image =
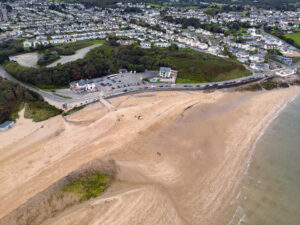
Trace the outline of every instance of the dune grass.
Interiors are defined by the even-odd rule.
[[[62,189],[63,192],[68,192],[73,193],[80,197],[81,202],[82,201],[97,197],[99,195],[103,192],[104,192],[108,185],[109,181],[109,176],[98,172],[95,172],[90,174],[84,175],[82,175],[77,178],[70,183],[64,186]]]
[[[75,107],[68,111],[64,113],[63,112],[63,116],[67,116],[72,114],[78,111],[79,111],[85,107],[85,105],[80,106],[76,107]]]
[[[24,117],[30,119],[31,119],[35,122],[38,122],[46,120],[50,118],[58,115],[61,114],[61,110],[58,109],[54,107],[43,101],[30,101],[32,102],[28,102],[25,104],[25,108]]]

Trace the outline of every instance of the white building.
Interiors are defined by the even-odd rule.
[[[154,44],[156,47],[166,48],[170,46],[170,44],[169,43],[159,42]]]
[[[95,83],[91,80],[82,80],[81,78],[81,80],[70,83],[71,90],[72,88],[73,90],[82,92],[85,91],[93,91],[96,87]]]
[[[23,42],[23,45],[25,48],[29,48],[33,46],[33,41],[27,40]]]
[[[166,67],[161,67],[159,73],[159,77],[157,78],[161,81],[159,82],[174,83],[172,84],[176,83],[177,73],[177,71],[170,69],[172,68]]]
[[[164,78],[168,78],[171,77],[171,70],[172,72],[171,68],[167,67],[161,67],[159,72],[159,76]]]
[[[140,48],[147,48],[147,49],[151,48],[151,43],[149,42],[141,42],[140,46],[142,47]]]

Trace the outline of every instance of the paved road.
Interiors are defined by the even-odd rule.
[[[32,91],[37,93],[43,97],[61,103],[66,102],[66,99],[62,98],[58,96],[53,95],[52,93],[48,92],[33,88],[17,80],[6,72],[3,68],[4,67],[0,66],[0,76],[9,80],[13,82],[17,83],[25,88],[26,88]]]
[[[250,82],[254,82],[263,79],[267,76],[268,78],[274,76],[274,72],[265,72],[267,73],[256,74],[246,77],[239,78],[227,81],[207,83],[191,84],[177,84],[149,83],[145,83],[138,86],[131,86],[130,88],[126,87],[124,88],[106,91],[100,90],[103,92],[102,95],[103,98],[109,98],[120,95],[132,93],[148,91],[173,90],[203,90],[211,88],[225,88],[233,86],[243,85]],[[17,80],[10,75],[0,66],[0,76],[17,83],[26,88],[32,91],[37,93],[43,97],[54,101],[60,103],[65,103],[65,102],[77,104],[86,104],[92,102],[98,101],[100,98],[100,92],[90,93],[76,96],[71,99],[67,99],[54,95],[54,93],[50,92],[43,91],[29,86]]]

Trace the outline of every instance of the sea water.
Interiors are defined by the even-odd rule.
[[[268,127],[257,142],[248,168],[240,184],[235,196],[227,207],[226,215],[224,215],[224,224],[233,225],[300,225],[300,97],[298,96],[294,101],[290,103]]]

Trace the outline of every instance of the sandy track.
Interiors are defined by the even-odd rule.
[[[283,103],[297,92],[297,88],[277,91],[254,93],[217,93],[205,94],[194,91],[192,95],[180,92],[161,92],[152,97],[142,97],[126,96],[109,100],[118,110],[109,112],[104,108],[97,105],[85,109],[69,117],[71,121],[87,121],[87,123],[75,124],[64,121],[60,116],[45,122],[43,128],[33,132],[29,130],[27,135],[14,141],[12,146],[8,141],[0,149],[0,218],[5,215],[36,194],[81,165],[95,158],[100,158],[104,160],[113,159],[118,167],[117,179],[104,195],[70,209],[45,222],[45,224],[219,224],[217,219],[242,174],[250,154],[250,147],[262,127],[274,114]],[[17,125],[9,135],[18,134],[23,125]],[[138,121],[136,115],[141,115],[143,119]],[[33,122],[30,126],[36,126]]]
[[[96,45],[88,46],[88,47],[77,50],[75,54],[68,56],[61,56],[60,59],[54,62],[47,66],[47,68],[54,67],[58,65],[59,64],[65,64],[69,62],[76,61],[76,60],[84,58],[89,51],[93,49],[102,45],[103,44],[94,44]]]

